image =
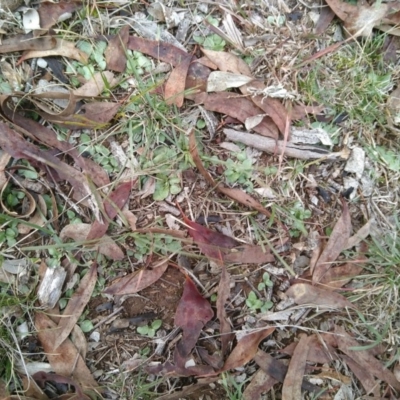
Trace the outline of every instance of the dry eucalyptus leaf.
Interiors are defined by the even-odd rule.
[[[102,254],[114,260],[119,260],[123,258],[124,254],[118,245],[117,245],[109,236],[105,235],[93,244],[91,243],[88,245],[93,247]],[[72,239],[79,242],[84,242],[89,234],[91,228],[90,224],[82,224],[70,224],[66,226],[61,230],[60,234],[60,238],[63,242],[68,238]]]
[[[244,75],[227,72],[221,71],[214,71],[210,73],[207,82],[207,92],[217,92],[224,91],[230,88],[236,88],[244,85],[252,81],[253,78]]]

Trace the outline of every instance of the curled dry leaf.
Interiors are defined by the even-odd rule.
[[[118,245],[111,238],[105,235],[94,244],[88,243],[89,246],[93,246],[100,253],[114,260],[120,260],[124,258],[124,254]],[[60,234],[60,238],[63,242],[68,238],[72,239],[75,241],[84,243],[91,228],[91,224],[85,224],[82,223],[78,224],[70,224],[66,226],[61,230]]]
[[[343,207],[342,214],[335,226],[324,249],[315,266],[312,279],[315,284],[320,281],[331,267],[332,262],[334,262],[346,246],[350,236],[352,227],[351,224],[351,219],[347,203],[343,200]]]
[[[63,313],[63,316],[60,320],[57,331],[58,334],[54,343],[54,348],[57,348],[67,339],[81,315],[83,311],[90,299],[97,280],[97,263],[94,262],[89,270],[81,281],[77,289],[70,299]]]
[[[120,104],[112,102],[94,102],[85,104],[78,110],[79,114],[65,115],[55,115],[42,111],[38,112],[43,118],[60,126],[69,129],[98,129],[105,126],[115,115],[118,111]]]
[[[51,36],[47,36],[35,38],[34,39],[31,34],[29,35],[20,35],[2,40],[0,47],[0,54],[21,51],[30,50],[32,51],[43,50],[41,51],[53,49],[57,46],[57,39]]]
[[[28,221],[31,225],[27,225],[22,222],[18,225],[18,232],[21,234],[26,234],[35,229],[32,225],[40,227],[44,226],[46,222],[47,206],[43,196],[37,194],[36,210],[34,214]]]
[[[257,353],[259,344],[263,340],[268,336],[274,332],[275,328],[273,327],[266,327],[266,328],[253,332],[241,338],[229,356],[225,363],[223,367],[219,372],[222,372],[240,367],[246,364],[254,358]]]
[[[104,292],[105,294],[116,295],[132,294],[140,291],[154,283],[161,277],[168,267],[168,260],[164,260],[159,262],[154,265],[147,268],[127,275],[111,285]]]
[[[289,288],[286,292],[286,295],[291,298],[299,305],[307,305],[319,307],[340,308],[349,307],[354,309],[354,305],[350,302],[343,296],[335,292],[330,291],[316,286],[304,283],[296,283]]]
[[[83,174],[67,164],[61,161],[56,157],[47,152],[40,149],[31,143],[27,141],[19,134],[15,131],[10,129],[5,123],[0,123],[0,147],[16,159],[24,158],[42,166],[44,164],[53,169],[58,175],[60,177],[70,182],[74,189],[74,199],[81,200],[91,195],[89,192],[86,184],[87,180]]]
[[[28,135],[32,135],[39,141],[49,146],[60,150],[64,153],[68,153],[74,160],[78,166],[80,168],[88,175],[97,186],[105,186],[109,184],[109,179],[108,175],[103,168],[90,159],[86,159],[80,155],[77,149],[72,145],[65,141],[59,141],[55,132],[47,128],[33,120],[23,117],[13,109],[10,108],[9,103],[11,97],[7,96],[3,96],[0,103],[2,110],[8,119],[20,128],[22,128],[22,132]]]
[[[58,334],[57,326],[48,316],[41,312],[36,312],[34,321],[39,341],[40,341],[48,359],[53,369],[57,374],[70,377],[80,385],[84,389],[93,389],[100,390],[97,383],[92,376],[87,366],[75,347],[69,339],[66,339],[57,349],[54,347]]]
[[[63,56],[69,58],[74,59],[84,64],[88,63],[88,55],[84,52],[75,47],[74,43],[61,39],[56,39],[56,43],[54,47],[46,50],[32,50],[26,51],[18,61],[18,65],[24,61],[28,59],[45,57],[52,56]]]

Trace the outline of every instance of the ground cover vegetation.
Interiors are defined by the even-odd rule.
[[[399,50],[400,2],[284,1],[279,0],[213,1],[78,1],[40,2],[0,0],[0,319],[0,395],[9,399],[303,399],[395,399],[400,397],[400,249],[399,230],[400,125]]]

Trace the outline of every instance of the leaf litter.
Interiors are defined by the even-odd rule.
[[[225,114],[227,121],[239,122],[273,142],[267,151],[274,155],[308,159],[330,156],[330,150],[313,146],[291,150],[290,133],[291,115],[298,119],[322,109],[320,105],[305,106],[295,103],[297,94],[274,84],[268,85],[255,78],[254,72],[243,59],[229,52],[201,48],[207,59],[197,58],[198,53],[187,53],[174,37],[175,46],[165,42],[129,36],[129,26],[120,26],[117,34],[110,38],[104,54],[107,71],[98,72],[70,94],[46,93],[47,99],[63,98],[69,101],[68,106],[62,111],[47,106],[42,97],[27,93],[27,98],[49,127],[28,119],[25,108],[15,109],[13,97],[3,97],[2,112],[14,125],[14,129],[3,123],[0,127],[0,146],[14,159],[25,159],[52,179],[57,186],[63,179],[69,182],[75,199],[93,207],[94,223],[66,223],[58,235],[64,240],[70,238],[84,246],[90,246],[99,252],[114,260],[120,260],[130,254],[125,244],[118,245],[105,233],[115,227],[109,223],[118,215],[123,219],[123,206],[128,203],[135,182],[116,183],[114,191],[108,194],[100,188],[110,184],[109,176],[99,164],[82,156],[73,145],[59,139],[52,128],[54,124],[72,131],[83,129],[101,130],[116,117],[124,103],[118,100],[94,101],[87,98],[101,96],[105,89],[120,84],[110,71],[124,72],[127,65],[127,50],[139,51],[174,67],[163,87],[166,103],[182,108],[189,101],[202,105],[205,111]],[[258,396],[281,383],[284,398],[300,398],[304,389],[316,394],[320,389],[303,378],[309,371],[307,361],[319,365],[340,357],[362,382],[366,391],[379,395],[377,378],[399,391],[399,383],[372,353],[365,350],[353,350],[361,345],[331,320],[327,329],[332,338],[322,343],[316,335],[302,336],[298,345],[286,348],[286,352],[291,358],[288,367],[259,348],[269,335],[279,336],[280,328],[266,326],[256,318],[248,336],[237,335],[236,344],[233,338],[236,326],[229,311],[236,282],[226,266],[231,263],[241,265],[256,264],[260,270],[267,266],[261,264],[283,261],[277,250],[260,245],[247,244],[192,221],[182,213],[189,235],[205,256],[220,267],[220,280],[217,286],[216,315],[208,299],[208,282],[203,296],[188,276],[175,314],[174,325],[182,330],[182,337],[174,342],[173,360],[149,367],[149,371],[186,376],[212,375],[241,368],[254,359],[261,369],[257,371],[248,387],[247,397],[251,387]],[[371,223],[351,237],[352,226],[348,204],[344,199],[342,213],[324,247],[315,252],[315,260],[311,271],[300,271],[296,279],[273,278],[270,296],[275,292],[277,282],[290,286],[278,291],[299,305],[331,308],[356,307],[338,291],[352,290],[352,279],[360,274],[367,260],[364,249],[359,250],[357,262],[347,262],[339,256],[344,250],[361,247],[371,228]],[[79,387],[96,388],[96,384],[77,349],[82,347],[77,341],[74,346],[68,338],[88,303],[97,281],[96,261],[92,260],[90,272],[85,275],[63,312],[63,318],[54,317],[54,322],[39,311],[34,312],[38,335],[50,364],[59,375],[72,376],[71,382],[78,395],[84,397]],[[147,258],[147,263],[113,282],[102,292],[110,296],[124,296],[159,287],[171,261],[157,253],[155,261],[151,259],[158,250]],[[88,63],[89,57],[72,42],[45,36],[20,42],[14,39],[2,43],[1,52],[25,51],[19,61],[19,65],[32,58],[56,55]],[[220,182],[217,171],[209,172],[199,154],[195,136],[192,129],[189,135],[189,151],[193,162],[208,186],[240,205],[245,205],[248,213],[257,212],[272,219],[277,217],[265,205],[238,187],[230,187]],[[374,5],[358,7],[328,0],[329,5],[342,20],[350,33],[368,35],[380,22],[393,23],[397,18],[389,13],[388,5],[381,6],[378,13],[371,13]],[[242,34],[236,25],[251,26],[250,22],[233,13],[223,19],[223,28],[209,28],[215,34],[220,35],[242,52],[246,51]],[[78,2],[61,2],[56,4],[42,3],[39,8],[42,28],[47,29],[55,25],[64,12],[70,13],[79,8]],[[180,234],[160,228],[135,229],[150,215],[136,217],[130,210],[132,234],[168,234],[190,245]],[[203,334],[213,331],[214,316],[219,322],[213,354],[199,345],[204,341]],[[176,15],[163,7],[161,16],[153,10],[158,19],[172,26],[179,23]],[[153,25],[135,21],[134,30],[154,39]],[[73,167],[55,151],[42,150],[43,144],[73,158],[75,163]],[[288,230],[282,221],[274,219],[280,235],[287,236]],[[253,144],[257,134],[239,132],[234,140],[239,142],[247,135],[251,135]],[[260,297],[269,295],[264,283],[255,291]],[[372,365],[371,374],[362,374],[360,365]],[[204,275],[198,280],[196,271],[193,275],[199,287],[204,284]],[[330,53],[330,48],[307,61]],[[45,381],[49,376],[37,375],[38,381]],[[168,38],[169,33],[163,30],[161,37]],[[238,91],[224,92],[229,88],[239,88]],[[389,11],[398,11],[395,4]],[[44,221],[34,220],[39,226]],[[53,375],[57,381],[64,378]]]

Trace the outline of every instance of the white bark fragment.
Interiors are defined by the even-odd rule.
[[[43,279],[40,285],[38,292],[38,298],[41,305],[47,309],[50,309],[54,307],[58,301],[61,295],[62,289],[66,276],[66,271],[61,266],[53,268],[47,268]]]

